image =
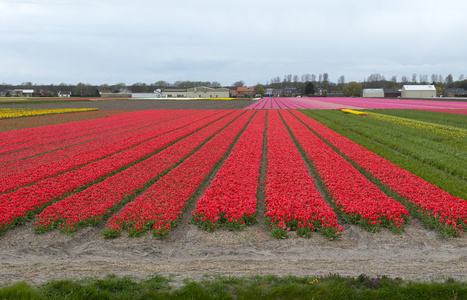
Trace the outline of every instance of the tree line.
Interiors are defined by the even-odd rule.
[[[44,90],[43,96],[50,96],[55,95],[60,91],[71,91],[73,96],[99,96],[99,92],[103,90],[114,92],[130,91],[134,93],[152,93],[156,89],[172,87],[175,88],[188,88],[200,86],[205,86],[215,88],[222,87],[222,84],[216,81],[176,81],[172,83],[162,80],[151,83],[144,83],[138,82],[128,86],[124,82],[111,85],[107,84],[96,85],[86,84],[81,82],[75,85],[62,83],[56,85],[52,84],[48,85],[40,85],[29,82],[24,82],[19,85],[0,84],[0,91],[11,89],[25,89]],[[282,77],[278,76],[272,78],[265,83],[257,83],[255,86],[257,90],[260,86],[264,89],[269,88],[277,89],[292,88],[296,88],[298,92],[308,96],[312,90],[313,94],[319,89],[323,90],[327,93],[340,93],[344,92],[344,87],[349,84],[345,79],[345,75],[341,75],[336,82],[330,81],[328,72],[319,74],[304,74],[300,75],[287,74]],[[456,81],[450,73],[445,77],[441,74],[433,74],[429,76],[426,74],[413,74],[410,76],[402,76],[399,81],[396,75],[392,76],[387,80],[385,76],[378,73],[374,73],[365,78],[362,82],[352,82],[353,87],[357,83],[360,89],[371,88],[401,89],[403,85],[410,84],[434,84],[438,90],[442,90],[446,88],[462,88],[467,90],[467,80],[464,75],[460,75]],[[245,86],[244,80],[239,80],[226,87],[233,88]]]

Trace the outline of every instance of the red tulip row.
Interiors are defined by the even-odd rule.
[[[207,111],[207,115],[211,114],[212,116],[198,121],[192,120],[193,124],[178,129],[167,134],[163,135],[134,147],[99,160],[65,173],[42,180],[31,186],[26,186],[7,194],[0,195],[0,231],[21,221],[25,218],[32,216],[35,211],[40,211],[52,201],[79,188],[90,184],[104,176],[107,176],[121,168],[133,163],[169,145],[179,139],[203,127],[230,112],[219,112]],[[180,127],[173,123],[173,129]]]
[[[195,211],[193,213],[193,221],[201,228],[209,230],[213,228],[217,224],[221,224],[231,228],[242,228],[248,223],[252,222],[256,214],[258,182],[260,174],[260,170],[262,157],[263,139],[265,127],[266,115],[266,111],[258,111],[235,145],[232,151],[215,176],[210,185],[204,192],[197,202]]]
[[[80,136],[56,143],[47,144],[36,147],[26,149],[18,152],[5,154],[0,157],[0,164],[9,161],[9,163],[3,164],[0,170],[0,176],[16,173],[22,171],[48,163],[52,161],[57,161],[67,157],[79,154],[83,152],[92,150],[104,145],[127,139],[131,135],[135,135],[142,130],[147,130],[147,126],[154,125],[153,117],[161,117],[156,115],[143,116],[139,119],[145,118],[139,122],[132,119],[119,122],[108,123],[106,129]],[[33,141],[40,143],[36,139]]]
[[[70,123],[41,127],[40,131],[36,128],[27,129],[21,130],[14,135],[10,133],[0,133],[0,136],[9,136],[8,141],[10,142],[0,141],[0,153],[10,152],[25,149],[31,147],[45,146],[52,143],[68,143],[68,140],[98,132],[106,131],[110,129],[124,126],[126,122],[128,124],[140,122],[139,120],[146,120],[152,117],[162,118],[167,120],[170,119],[170,115],[166,116],[167,114],[161,111],[156,111],[152,112],[148,111],[142,113],[131,115],[127,115],[125,119],[108,118],[88,120],[75,123],[73,127],[70,127]]]
[[[53,204],[45,209],[42,213],[37,216],[36,231],[41,232],[54,227],[60,227],[64,230],[69,231],[73,231],[83,226],[96,223],[116,209],[129,197],[133,197],[136,193],[166,170],[174,165],[178,162],[183,159],[210,137],[227,125],[240,115],[240,112],[235,112],[215,122],[188,136],[167,148],[145,160],[113,176],[107,178],[103,181]]]
[[[45,154],[48,155],[60,149],[68,149],[72,150],[73,146],[84,146],[91,141],[119,133],[123,133],[123,137],[128,137],[128,133],[125,134],[125,131],[129,131],[147,129],[148,126],[163,126],[162,124],[154,122],[154,117],[161,119],[161,123],[169,121],[175,118],[187,116],[187,114],[176,113],[175,115],[160,112],[157,114],[147,115],[143,114],[139,120],[126,120],[122,121],[115,119],[111,122],[108,121],[105,128],[99,127],[92,132],[88,130],[82,133],[76,132],[65,134],[61,137],[45,138],[30,138],[30,142],[27,143],[12,145],[18,147],[13,150],[0,156],[0,164],[4,164],[9,162],[13,163],[26,158],[35,158]],[[70,129],[75,127],[79,127],[81,124],[74,123],[73,125],[69,124]],[[121,128],[124,130],[117,130]]]
[[[73,169],[80,166],[93,162],[113,154],[135,146],[140,144],[176,129],[187,125],[199,119],[213,114],[213,111],[205,111],[204,113],[188,116],[181,120],[177,119],[158,124],[154,126],[150,126],[134,131],[125,133],[126,138],[122,140],[118,140],[110,144],[100,146],[91,150],[87,150],[87,145],[83,144],[79,146],[82,151],[76,155],[70,156],[57,161],[52,161],[48,163],[27,169],[16,173],[0,176],[0,194],[38,181]]]
[[[123,229],[128,230],[132,234],[136,234],[152,229],[157,238],[165,236],[176,223],[190,200],[203,182],[214,169],[216,165],[226,153],[234,140],[252,117],[254,111],[249,110],[242,115],[222,131],[211,139],[196,152],[178,166],[162,177],[154,184],[132,202],[128,204],[118,213],[110,218],[104,231],[104,237],[117,236]]]
[[[452,236],[457,236],[463,233],[467,228],[467,201],[463,199],[453,196],[434,185],[383,158],[348,139],[333,131],[327,127],[300,113],[294,111],[294,114],[302,120],[312,129],[341,152],[374,177],[379,180],[393,191],[406,198],[405,204],[410,208],[413,215],[418,216],[425,225],[430,228],[435,228],[441,233]]]
[[[267,133],[267,170],[265,186],[266,217],[270,218],[272,234],[277,237],[284,237],[287,230],[296,229],[298,234],[304,236],[309,236],[311,231],[318,230],[323,234],[332,238],[340,234],[343,229],[337,222],[337,217],[330,206],[325,202],[316,188],[314,181],[293,141],[281,119],[277,110],[270,110],[268,114]]]
[[[294,117],[289,111],[281,113],[284,119],[295,137],[307,156],[311,161],[318,174],[332,197],[332,205],[337,209],[344,219],[350,222],[359,224],[371,231],[377,231],[380,225],[387,227],[393,231],[400,231],[403,227],[405,222],[408,218],[409,213],[406,207],[382,192],[376,185],[372,183],[362,174],[340,155],[313,133],[302,123]]]

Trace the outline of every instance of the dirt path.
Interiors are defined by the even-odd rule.
[[[53,230],[42,235],[34,235],[31,222],[6,232],[0,238],[0,283],[23,281],[39,283],[52,279],[103,277],[108,274],[129,275],[140,278],[153,274],[165,275],[176,274],[182,278],[200,279],[206,274],[219,274],[237,276],[246,276],[271,274],[282,275],[303,275],[316,276],[337,273],[342,275],[357,276],[363,273],[371,276],[384,275],[406,279],[441,280],[450,277],[460,280],[467,280],[467,237],[444,239],[437,238],[435,232],[421,228],[417,221],[413,221],[402,235],[395,235],[384,229],[374,235],[354,225],[346,225],[343,234],[339,239],[331,241],[317,234],[308,239],[298,237],[292,232],[287,240],[277,240],[269,235],[264,224],[259,223],[239,232],[221,230],[210,233],[198,230],[193,224],[182,223],[177,233],[164,240],[157,240],[149,234],[140,238],[130,238],[123,234],[120,238],[105,240],[99,234],[103,227],[81,229],[74,237]]]

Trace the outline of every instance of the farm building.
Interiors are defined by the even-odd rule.
[[[190,88],[187,89],[187,97],[192,98],[229,98],[229,94],[230,90],[227,88],[213,88],[202,86],[198,87]]]
[[[58,97],[70,97],[71,95],[71,91],[59,91],[58,93]]]
[[[462,88],[449,88],[445,89],[444,93],[446,97],[467,97],[467,90],[466,90]]]
[[[400,98],[401,96],[401,90],[399,89],[384,89],[384,97],[387,98]]]
[[[202,86],[198,87],[188,88],[164,88],[161,93],[163,98],[229,98],[229,88],[213,88]]]
[[[254,97],[256,93],[255,92],[254,87],[236,87],[238,88],[234,90],[230,90],[230,93],[231,97],[238,98],[250,98]]]
[[[185,88],[163,88],[161,93],[163,98],[186,98],[187,96],[187,89]]]
[[[362,97],[367,98],[384,98],[385,94],[383,89],[381,88],[377,89],[364,89],[363,88]]]
[[[404,85],[402,89],[401,96],[403,98],[432,98],[436,97],[436,87],[433,85]]]

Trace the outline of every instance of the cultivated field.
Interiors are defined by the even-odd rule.
[[[175,274],[179,277],[201,278],[205,274],[242,275],[325,275],[330,273],[357,276],[361,273],[423,280],[451,278],[467,281],[467,183],[467,122],[464,113],[467,103],[406,100],[385,101],[354,99],[267,98],[260,101],[154,101],[118,100],[2,105],[2,108],[40,109],[65,108],[100,108],[95,111],[0,119],[0,239],[0,282],[23,281],[42,282],[46,280],[117,274],[143,278],[151,274]],[[354,110],[364,108],[364,115]]]

